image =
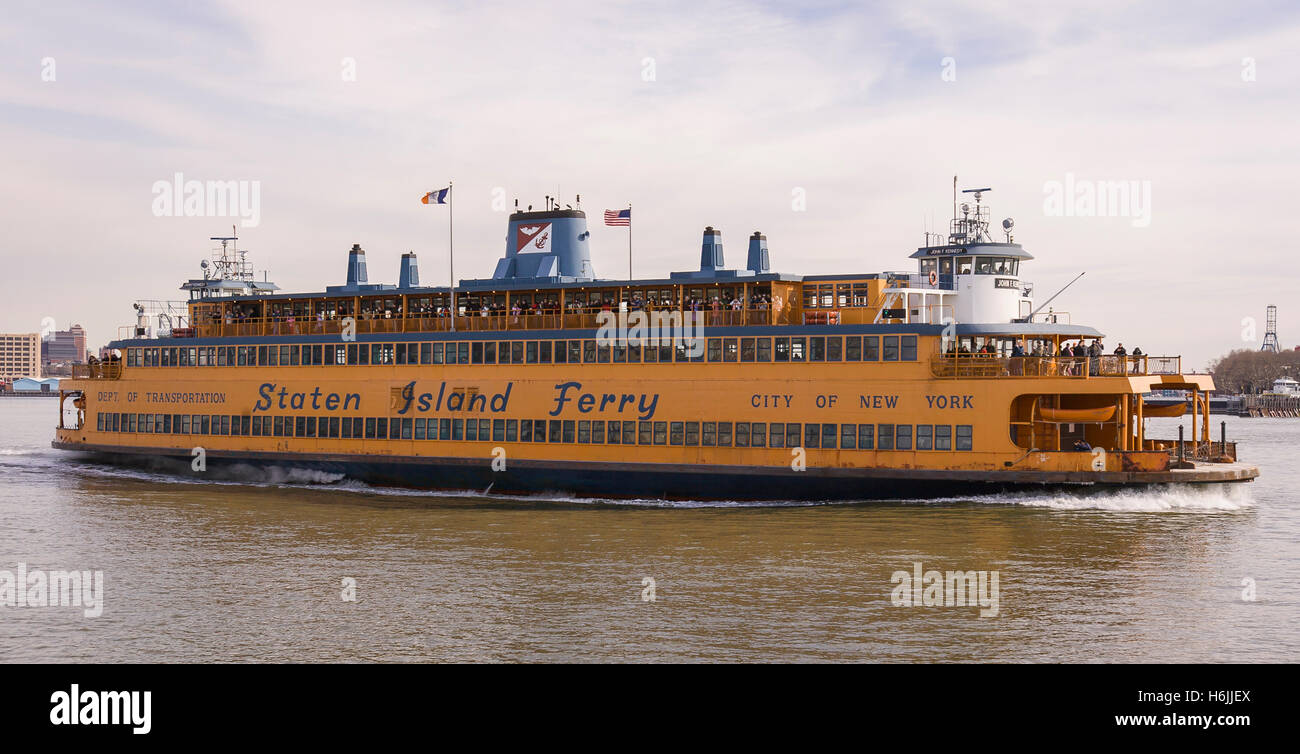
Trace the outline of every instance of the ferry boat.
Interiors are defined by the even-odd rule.
[[[881,500],[980,495],[1051,488],[1098,490],[1135,486],[1250,481],[1259,469],[1236,460],[1236,444],[1211,437],[1207,396],[1214,386],[1210,375],[1185,372],[1179,356],[1073,354],[1070,345],[1099,342],[1103,333],[1039,304],[1023,274],[1033,258],[1011,235],[1012,221],[1003,221],[1004,241],[993,240],[982,188],[955,213],[946,237],[927,236],[906,272],[800,275],[772,272],[766,235],[750,234],[744,268],[726,267],[720,230],[704,228],[698,268],[652,279],[612,280],[594,277],[585,212],[553,204],[510,214],[505,252],[489,279],[460,280],[454,287],[420,285],[416,254],[402,254],[397,284],[369,283],[366,251],[357,243],[347,253],[346,282],[315,293],[287,293],[254,274],[235,237],[224,237],[202,277],[184,283],[189,301],[137,303],[137,321],[110,344],[115,357],[80,368],[60,385],[60,420],[52,446],[121,462],[174,458],[197,475],[215,465],[247,464],[322,470],[372,484],[501,494],[697,500]],[[1147,437],[1146,418],[1186,412],[1190,405],[1192,433],[1184,439]],[[1146,405],[1141,396],[1159,390],[1187,390],[1191,403],[1175,408]]]

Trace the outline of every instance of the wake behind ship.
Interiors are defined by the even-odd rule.
[[[517,211],[509,217],[506,251],[490,279],[460,280],[455,287],[420,286],[416,255],[402,254],[398,285],[368,283],[366,252],[357,244],[347,253],[347,283],[314,293],[288,294],[255,277],[234,236],[225,238],[201,278],[187,281],[188,303],[140,302],[136,324],[109,345],[119,356],[81,368],[61,386],[60,421],[52,447],[94,454],[118,462],[171,457],[195,467],[247,464],[317,469],[375,484],[499,493],[712,500],[874,500],[986,494],[1025,489],[1091,488],[1247,481],[1259,475],[1256,467],[1237,462],[1235,443],[1210,437],[1208,393],[1214,388],[1210,375],[1183,373],[1180,356],[1098,353],[1103,333],[1036,304],[1021,269],[1034,258],[1015,242],[992,240],[983,190],[954,218],[945,242],[915,250],[912,271],[803,276],[772,272],[766,236],[750,235],[744,269],[726,268],[720,230],[704,229],[699,268],[656,279],[619,281],[594,278],[585,215],[579,208]],[[1190,392],[1193,433],[1182,441],[1147,437],[1145,418],[1181,415],[1187,406],[1149,406],[1141,396],[1156,389]]]

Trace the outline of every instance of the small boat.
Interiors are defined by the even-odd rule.
[[[1040,408],[1039,412],[1043,421],[1055,423],[1097,423],[1110,421],[1115,413],[1115,406],[1105,406],[1107,407],[1093,408],[1065,409],[1061,408]]]
[[[1182,402],[1168,405],[1154,405],[1150,403],[1144,402],[1142,406],[1143,417],[1178,417],[1184,415],[1187,411],[1187,404]]]

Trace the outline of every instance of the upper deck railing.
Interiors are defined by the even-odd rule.
[[[86,364],[72,364],[72,378],[77,379],[118,379],[122,376],[123,366],[122,361],[99,361]]]
[[[1071,324],[1071,316],[1069,312],[1059,311],[1050,311],[1046,312],[1038,312],[1032,315],[1029,319],[1030,323],[1045,324]]]
[[[1059,377],[1076,378],[1126,376],[1168,375],[1181,374],[1181,356],[1125,356],[1109,355],[1076,357],[1072,356],[1040,356],[1006,357],[995,354],[969,353],[934,354],[931,360],[932,376],[943,378],[1028,378]]]
[[[487,332],[576,329],[595,329],[601,326],[602,311],[528,314],[496,313],[465,315],[455,317],[418,314],[407,316],[381,316],[296,318],[291,316],[199,322],[187,331],[172,333],[180,338],[189,335],[200,338],[340,334],[350,326],[356,334],[444,332]],[[721,309],[716,311],[706,308],[697,312],[670,310],[645,311],[647,325],[655,318],[679,318],[676,322],[685,322],[688,315],[697,314],[701,324],[709,326],[728,326],[789,324],[789,311],[774,312],[768,309]],[[638,312],[625,312],[626,317]]]
[[[461,316],[383,316],[350,318],[353,331],[358,334],[393,333],[486,332],[542,330],[590,329],[600,328],[600,313],[578,313],[518,314],[496,314]],[[803,310],[792,318],[792,310],[747,309],[701,310],[697,312],[700,324],[712,327],[803,324],[810,325],[854,325],[896,321],[924,324],[939,323],[952,316],[952,306],[923,306],[914,316],[909,312],[901,319],[880,320],[878,307]],[[349,318],[316,318],[272,317],[196,323],[193,327],[172,332],[172,337],[241,337],[295,335],[326,335],[343,333]],[[645,313],[654,317],[686,317],[694,312],[660,311]]]

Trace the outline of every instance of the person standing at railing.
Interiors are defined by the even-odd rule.
[[[1009,374],[1017,376],[1023,374],[1024,358],[1026,354],[1020,342],[1016,341],[1012,348]]]
[[[1073,358],[1070,373],[1076,376],[1082,376],[1087,353],[1087,350],[1081,339],[1070,349],[1070,353]]]
[[[1104,350],[1100,339],[1095,339],[1088,347],[1087,351],[1089,359],[1089,375],[1097,375],[1100,371],[1100,358]]]
[[[1119,368],[1122,375],[1127,374],[1128,370],[1127,351],[1121,341],[1115,349],[1113,353],[1117,358]]]

